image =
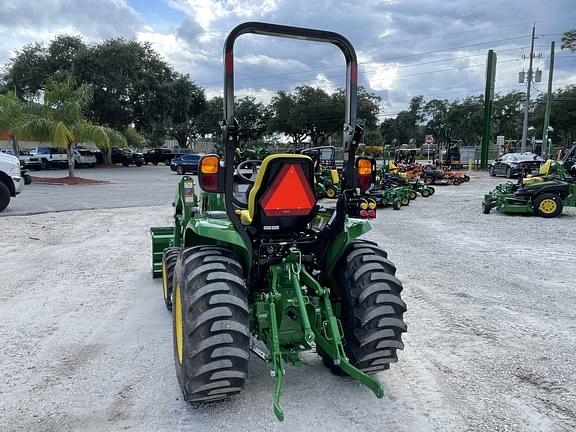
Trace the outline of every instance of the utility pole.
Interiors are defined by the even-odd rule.
[[[492,111],[492,106],[494,98],[494,94],[495,78],[497,57],[493,50],[489,50],[488,52],[486,74],[486,84],[484,100],[484,112],[483,127],[480,157],[480,169],[486,169],[488,164],[488,154],[490,139],[490,130]]]
[[[530,95],[533,73],[532,69],[534,53],[535,27],[535,23],[532,29],[531,42],[531,46],[529,60],[529,66],[527,76],[527,87],[525,107],[524,113],[523,128],[521,146],[521,151],[522,153],[526,152],[526,145],[528,129],[528,118],[530,102]]]
[[[555,42],[551,41],[551,46],[549,66],[548,83],[548,90],[546,100],[543,134],[542,137],[542,158],[547,159],[549,155],[550,151],[548,143],[548,131],[550,116],[551,105],[552,95],[553,71],[554,67],[554,60]]]

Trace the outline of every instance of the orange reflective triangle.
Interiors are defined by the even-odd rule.
[[[300,164],[293,163],[284,165],[263,197],[261,203],[262,208],[266,216],[301,216],[308,215],[316,204],[316,199],[307,179]]]

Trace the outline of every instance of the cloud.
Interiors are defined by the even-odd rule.
[[[227,33],[242,21],[255,20],[342,32],[353,44],[359,53],[359,84],[381,96],[387,113],[394,113],[406,108],[411,97],[422,94],[427,99],[436,97],[450,99],[483,93],[487,49],[494,48],[498,55],[496,91],[504,92],[521,89],[517,82],[517,72],[528,66],[522,55],[527,55],[531,22],[537,19],[537,52],[548,55],[550,39],[560,40],[559,34],[576,26],[576,11],[571,0],[556,0],[553,8],[535,0],[486,0],[474,3],[466,0],[388,0],[163,0],[164,15],[156,20],[147,3],[134,1],[132,9],[124,0],[43,0],[41,9],[34,0],[0,2],[0,62],[27,42],[44,41],[63,31],[82,35],[90,41],[111,37],[125,36],[147,41],[179,72],[187,73],[211,95],[221,94],[223,73],[222,48]],[[344,60],[338,49],[330,45],[243,34],[235,45],[235,81],[237,95],[252,94],[263,100],[281,89],[290,90],[301,84],[317,85],[327,89],[342,87],[344,83]],[[563,54],[556,65],[555,87],[575,83],[576,55]],[[547,65],[543,59],[537,63],[547,78]]]

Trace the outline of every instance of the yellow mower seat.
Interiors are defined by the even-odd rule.
[[[303,193],[310,193],[313,201],[312,207],[316,206],[316,199],[314,195],[314,185],[315,179],[313,162],[310,156],[294,154],[275,154],[266,157],[262,162],[253,186],[250,190],[248,197],[248,208],[237,211],[243,224],[248,225],[252,225],[256,224],[258,228],[281,230],[300,226],[308,219],[309,213],[295,211],[302,214],[283,216],[281,209],[273,216],[266,215],[262,208],[262,204],[268,195],[268,190],[278,185],[280,180],[278,177],[287,170],[283,166],[289,166],[291,170],[295,169],[302,173],[305,181],[302,187],[307,190]]]
[[[539,174],[534,176],[530,175],[526,176],[523,181],[524,184],[528,184],[533,183],[544,181],[546,176],[548,176],[550,172],[551,166],[553,161],[549,159],[543,164],[542,164],[539,170]]]

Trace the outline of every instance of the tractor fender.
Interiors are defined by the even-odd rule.
[[[355,239],[370,231],[372,228],[369,222],[364,219],[348,218],[346,222],[346,227],[345,231],[337,235],[331,243],[326,256],[326,262],[327,274],[331,274],[339,259],[351,242]]]
[[[182,242],[185,247],[200,245],[212,244],[231,248],[237,252],[242,258],[245,268],[249,268],[251,259],[247,248],[242,237],[228,218],[217,219],[213,218],[200,218],[196,219],[191,219],[185,228]]]

